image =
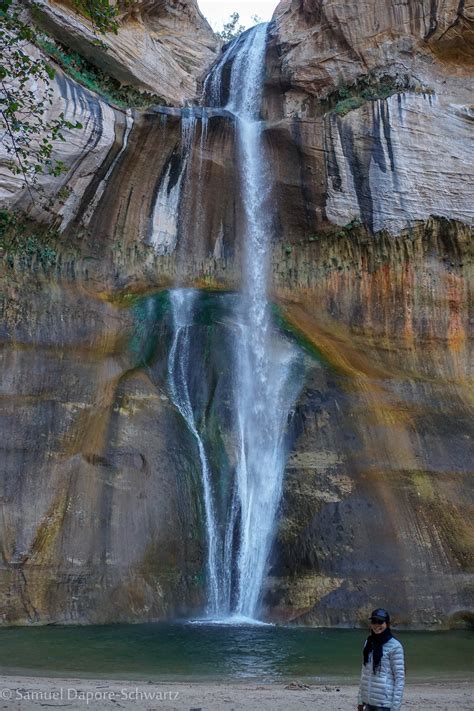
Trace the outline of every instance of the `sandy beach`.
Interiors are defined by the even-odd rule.
[[[0,677],[0,709],[13,709],[66,708],[72,711],[86,709],[141,709],[163,711],[224,711],[245,710],[286,711],[290,709],[324,709],[328,711],[344,711],[356,708],[357,686],[353,684],[340,686],[329,684],[307,686],[296,681],[289,684],[221,683],[167,683],[94,680],[16,676],[10,675]],[[474,682],[408,683],[402,708],[441,711],[456,709],[473,710]]]

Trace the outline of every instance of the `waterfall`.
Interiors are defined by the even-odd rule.
[[[180,206],[185,190],[185,185],[197,120],[193,110],[184,110],[181,120],[181,136],[179,162],[177,171],[175,164],[178,160],[178,156],[173,155],[166,165],[155,199],[151,217],[149,230],[150,236],[150,242],[154,247],[157,254],[162,255],[171,252],[175,249],[178,239]]]
[[[169,292],[173,321],[173,339],[168,362],[168,380],[171,397],[194,437],[199,455],[207,539],[208,614],[221,618],[255,618],[271,545],[277,511],[281,496],[285,459],[284,437],[288,413],[299,389],[292,374],[295,362],[295,349],[289,342],[276,336],[272,328],[270,306],[267,296],[272,228],[271,183],[264,147],[260,117],[263,86],[267,24],[261,24],[245,33],[231,43],[207,78],[204,87],[204,101],[208,106],[223,107],[234,117],[242,210],[242,282],[240,295],[235,300],[233,319],[231,404],[235,414],[233,438],[235,449],[235,476],[225,511],[218,512],[214,496],[210,467],[204,441],[198,429],[189,392],[191,335],[198,291],[190,289],[176,289]],[[176,189],[183,197],[187,163],[193,140],[195,124],[189,118],[193,113],[186,110],[182,132],[182,163]],[[207,132],[207,113],[203,108],[202,115],[200,156]],[[175,193],[166,211],[158,198],[157,204],[165,220],[176,200]],[[224,80],[230,66],[230,76],[227,87]],[[154,234],[161,232],[157,223]]]
[[[223,560],[220,544],[217,519],[214,504],[211,473],[204,443],[195,420],[189,387],[191,363],[190,359],[193,327],[197,290],[177,288],[170,291],[170,302],[173,326],[173,339],[168,358],[168,385],[172,401],[182,416],[197,445],[202,483],[207,543],[207,558],[206,562],[207,574],[208,600],[207,613],[214,616],[219,614],[229,596],[222,582],[225,577],[222,567]],[[173,214],[175,242],[178,238],[180,222],[180,209],[185,202],[186,192],[186,181],[197,121],[196,113],[191,109],[185,109],[181,121],[181,163],[179,175],[173,191],[166,190],[170,166],[158,194],[157,205],[160,205],[160,193],[168,198],[161,201],[161,210],[158,214],[154,234],[161,235],[160,225],[166,224],[166,217]],[[200,157],[205,138],[201,134]],[[159,240],[155,240],[155,247],[159,245]]]
[[[176,289],[169,292],[173,319],[173,340],[168,359],[168,380],[171,397],[173,402],[181,414],[194,438],[198,449],[203,490],[203,496],[206,521],[208,551],[207,560],[207,573],[209,596],[208,612],[214,615],[219,613],[222,604],[220,583],[222,576],[218,559],[218,538],[216,518],[213,500],[212,486],[210,469],[203,441],[199,433],[194,416],[188,384],[189,378],[190,357],[191,337],[196,296],[196,291],[192,289]]]
[[[277,510],[280,499],[285,462],[283,439],[288,411],[293,402],[289,380],[293,358],[292,350],[272,343],[270,313],[267,292],[272,223],[269,199],[271,184],[262,138],[262,127],[259,121],[265,57],[266,25],[259,25],[248,35],[234,60],[231,73],[228,109],[235,113],[239,156],[239,168],[244,217],[244,253],[242,271],[242,319],[244,326],[236,343],[236,408],[239,436],[239,453],[237,471],[237,490],[240,512],[240,537],[237,563],[238,577],[237,614],[248,617],[255,617],[271,543]]]
[[[260,24],[232,42],[205,82],[204,91],[205,101],[213,104],[222,102],[225,91],[223,80],[226,65],[232,61],[226,109],[235,115],[235,120],[243,213],[243,252],[241,297],[238,316],[239,329],[235,339],[234,405],[236,413],[238,450],[234,500],[230,508],[227,526],[229,539],[238,521],[238,550],[236,562],[237,590],[234,611],[239,616],[253,618],[256,614],[272,538],[277,510],[281,496],[285,460],[284,435],[288,412],[296,395],[295,387],[290,378],[294,361],[294,350],[287,344],[272,338],[270,308],[267,296],[272,228],[271,205],[271,181],[263,144],[260,117],[263,86],[267,24]],[[226,560],[225,566],[232,570],[232,560]]]
[[[238,615],[251,618],[255,616],[271,540],[276,510],[279,502],[283,469],[277,461],[281,434],[279,408],[274,396],[278,392],[279,374],[273,371],[269,357],[269,305],[267,299],[267,287],[269,262],[268,245],[271,232],[271,216],[268,208],[269,182],[259,120],[262,92],[267,24],[261,24],[227,49],[230,56],[236,51],[231,69],[229,95],[226,108],[235,114],[238,155],[244,221],[242,274],[241,329],[235,342],[236,374],[234,386],[239,448],[236,476],[236,491],[239,508],[239,541],[237,562],[238,590],[235,610]]]

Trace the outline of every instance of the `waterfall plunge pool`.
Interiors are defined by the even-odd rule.
[[[43,676],[168,681],[237,681],[280,682],[297,679],[312,683],[331,681],[340,683],[357,681],[360,670],[361,649],[366,635],[366,630],[355,630],[273,626],[175,623],[122,624],[95,626],[56,626],[0,628],[0,671],[5,674],[18,674]],[[408,681],[472,679],[472,658],[474,635],[473,631],[460,630],[444,632],[408,631],[394,632],[405,646]]]

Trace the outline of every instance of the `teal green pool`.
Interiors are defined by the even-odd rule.
[[[361,650],[366,634],[365,630],[344,630],[270,626],[176,623],[135,625],[18,627],[0,629],[0,668],[3,674],[12,673],[58,676],[165,681],[234,680],[282,681],[295,678],[313,681],[352,681],[358,678],[361,660]],[[407,671],[410,680],[450,679],[473,679],[474,633],[470,631],[446,632],[401,632],[396,635],[405,646]]]

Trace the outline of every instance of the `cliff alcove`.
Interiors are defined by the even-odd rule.
[[[53,149],[68,168],[61,176],[41,175],[42,197],[33,201],[2,153],[0,197],[3,211],[0,271],[1,344],[0,606],[3,624],[63,622],[79,623],[153,620],[200,615],[206,608],[206,514],[198,447],[204,446],[214,488],[216,512],[225,506],[237,468],[233,375],[238,370],[233,349],[241,329],[239,291],[247,252],[245,190],[239,177],[239,136],[236,118],[228,103],[232,69],[241,46],[224,66],[221,103],[206,102],[206,76],[225,56],[195,2],[136,2],[120,15],[120,29],[97,48],[90,24],[65,2],[44,1],[34,23],[121,84],[163,98],[163,103],[144,108],[118,106],[56,67],[52,113],[82,123]],[[382,597],[403,626],[432,628],[464,625],[472,618],[473,555],[472,508],[473,439],[472,338],[473,25],[472,8],[459,2],[368,2],[363,15],[354,0],[282,0],[266,32],[261,100],[261,145],[268,162],[269,281],[271,351],[295,349],[294,396],[283,419],[282,447],[288,452],[261,594],[261,614],[268,620],[334,626],[361,622]],[[171,293],[178,288],[193,295],[193,322],[177,324],[188,334],[188,395],[194,423],[191,427],[173,392],[170,360],[178,330]]]

